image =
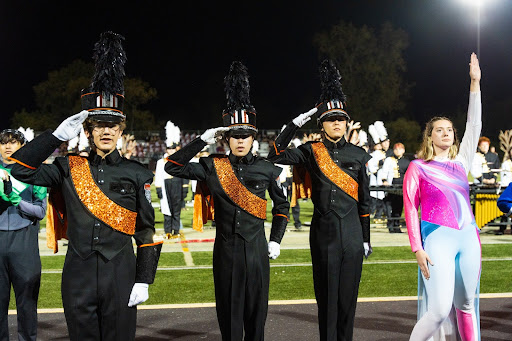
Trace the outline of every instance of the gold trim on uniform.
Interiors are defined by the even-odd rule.
[[[135,226],[137,213],[129,210],[113,202],[96,184],[92,176],[87,159],[79,156],[69,156],[70,171],[73,183],[80,200],[89,211],[96,217],[114,229],[129,235],[133,235],[135,231]]]
[[[261,198],[249,191],[239,180],[236,176],[228,159],[229,158],[214,158],[214,163],[219,181],[223,189],[228,196],[234,203],[245,211],[258,218],[265,220],[266,218],[266,214],[267,200]]]
[[[337,186],[357,201],[358,201],[358,184],[351,176],[346,173],[339,167],[335,163],[330,156],[327,149],[323,143],[314,143],[311,144],[315,159],[320,169],[325,176]]]

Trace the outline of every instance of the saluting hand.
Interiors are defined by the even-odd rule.
[[[221,133],[222,133],[229,130],[229,128],[227,127],[218,127],[216,128],[211,128],[206,130],[200,137],[202,140],[208,144],[212,144],[216,142],[217,137],[219,137]]]
[[[76,137],[80,132],[82,128],[82,124],[88,116],[88,111],[84,110],[79,113],[69,117],[62,122],[53,133],[53,135],[63,142],[68,141]]]
[[[300,128],[310,120],[311,120],[311,116],[316,113],[318,109],[316,107],[312,109],[305,113],[301,114],[292,120],[292,121],[296,126]]]

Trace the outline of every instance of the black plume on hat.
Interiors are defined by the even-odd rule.
[[[321,85],[321,90],[322,92],[318,104],[322,102],[326,102],[335,99],[344,102],[346,101],[346,97],[342,90],[341,77],[339,71],[331,60],[325,59],[321,64],[319,69]]]
[[[319,122],[329,116],[336,115],[341,115],[346,116],[349,120],[349,116],[345,109],[346,95],[343,93],[341,81],[342,78],[338,70],[332,61],[326,59],[321,64],[319,70],[321,85],[321,94],[317,104],[318,110],[318,118]]]
[[[250,102],[250,88],[248,70],[240,61],[234,61],[230,67],[229,74],[224,78],[227,107],[222,114],[224,126],[229,127],[232,129],[244,129],[257,130],[256,125],[256,111]]]
[[[122,43],[125,38],[117,33],[108,31],[101,34],[100,39],[94,46],[94,50],[93,59],[95,63],[95,71],[89,88],[82,90],[82,109],[90,111],[89,117],[99,120],[118,122],[126,119],[123,113],[124,95],[124,78],[125,74],[124,65],[127,59]]]
[[[126,54],[121,43],[126,39],[124,37],[111,31],[101,33],[100,39],[95,45],[93,59],[95,63],[95,72],[91,84],[91,90],[102,92],[112,95],[124,92],[124,78],[125,74],[124,65],[127,59]]]

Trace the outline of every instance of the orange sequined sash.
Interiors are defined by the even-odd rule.
[[[79,198],[85,207],[96,217],[112,228],[126,234],[133,235],[135,231],[135,226],[137,213],[129,210],[113,202],[96,184],[92,176],[87,159],[79,156],[69,156],[69,162],[71,175],[73,183]]]
[[[327,149],[323,143],[320,142],[311,144],[315,159],[320,169],[325,176],[337,186],[357,201],[358,201],[358,183],[349,175],[342,170],[332,159],[329,154]]]
[[[236,176],[228,159],[229,158],[214,158],[214,163],[218,178],[223,189],[228,196],[234,203],[245,211],[258,218],[265,220],[266,218],[266,211],[267,201],[250,192],[239,180]]]

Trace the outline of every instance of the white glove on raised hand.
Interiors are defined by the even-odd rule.
[[[280,244],[276,242],[272,241],[271,240],[268,244],[268,255],[270,259],[276,259],[280,254]]]
[[[150,286],[146,283],[135,283],[132,289],[129,300],[128,305],[130,307],[132,307],[144,302],[149,298],[148,287]]]
[[[53,135],[62,141],[68,141],[78,136],[80,132],[82,127],[82,123],[84,122],[90,112],[84,110],[79,113],[69,117],[62,122],[56,129],[53,133]]]
[[[310,120],[311,120],[311,116],[316,113],[318,109],[316,108],[314,108],[305,113],[301,114],[292,120],[292,121],[296,126],[300,128],[301,127]]]
[[[364,242],[363,245],[364,249],[364,253],[365,259],[369,259],[368,258],[372,253],[373,251],[370,244],[368,242]]]
[[[200,137],[202,140],[208,144],[212,144],[216,142],[216,138],[223,132],[227,131],[230,129],[227,127],[218,127],[216,128],[211,128],[206,130]]]

